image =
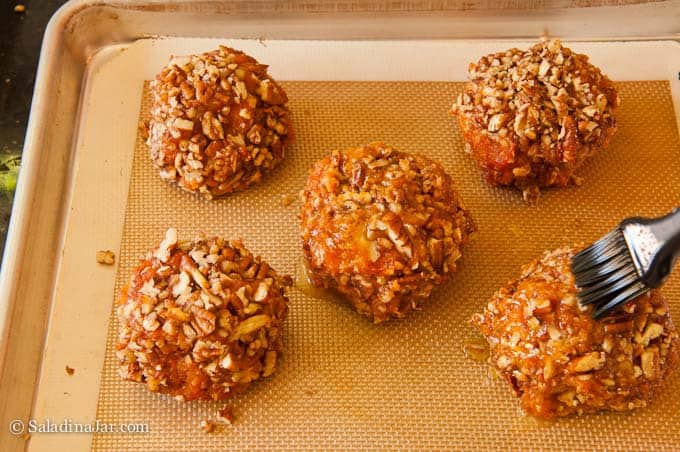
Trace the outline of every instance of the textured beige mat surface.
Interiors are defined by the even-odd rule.
[[[277,373],[228,403],[182,402],[148,392],[144,386],[119,380],[114,352],[118,326],[114,315],[110,325],[97,413],[99,421],[112,423],[149,422],[150,434],[97,434],[92,442],[95,451],[319,450],[508,449],[576,450],[593,449],[630,450],[680,450],[680,371],[675,372],[648,408],[633,413],[594,415],[543,424],[521,415],[516,399],[502,382],[488,379],[485,365],[465,358],[462,345],[477,335],[467,322],[473,312],[479,311],[497,288],[519,272],[519,267],[551,248],[595,239],[631,214],[656,215],[680,205],[680,147],[668,82],[620,82],[619,130],[610,149],[598,155],[581,170],[584,186],[545,192],[537,206],[526,206],[518,191],[488,188],[465,152],[458,128],[447,109],[463,85],[457,82],[285,82],[298,138],[281,167],[260,186],[218,201],[204,201],[162,182],[150,163],[142,137],[137,138],[116,286],[117,294],[141,255],[162,238],[166,228],[175,226],[183,237],[192,238],[200,232],[242,239],[281,273],[294,274],[300,254],[297,195],[313,162],[334,150],[382,139],[402,151],[418,152],[442,162],[454,179],[481,232],[465,251],[460,272],[430,300],[423,310],[404,320],[376,326],[343,306],[309,297],[296,290],[290,290],[290,312],[285,331],[286,354]],[[206,435],[198,426],[203,419],[213,419],[218,408],[227,404],[233,407],[237,422],[221,434]],[[677,324],[680,320],[680,269],[664,288]],[[281,201],[282,195],[296,196],[296,202],[286,207]],[[141,111],[145,119],[150,99],[146,89]]]

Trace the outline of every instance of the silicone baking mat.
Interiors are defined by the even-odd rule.
[[[116,285],[116,295],[143,253],[162,238],[167,227],[176,227],[183,238],[194,238],[199,232],[243,239],[247,247],[264,258],[281,273],[294,274],[300,255],[297,196],[313,163],[333,150],[382,140],[404,151],[420,153],[440,161],[452,176],[480,231],[465,251],[459,271],[423,308],[406,319],[376,326],[341,304],[312,298],[294,289],[289,292],[290,311],[285,330],[285,355],[276,373],[227,403],[198,402],[186,403],[148,392],[144,386],[119,379],[114,352],[119,322],[112,313],[96,418],[109,423],[148,422],[149,434],[95,434],[92,444],[95,451],[321,450],[510,449],[571,450],[575,449],[680,450],[680,371],[676,371],[648,408],[630,413],[611,413],[564,419],[549,423],[535,421],[520,412],[517,401],[503,382],[488,378],[486,365],[464,357],[463,344],[478,336],[467,321],[504,282],[518,274],[520,266],[552,248],[596,239],[628,215],[659,215],[680,204],[680,146],[668,82],[628,82],[618,84],[622,101],[618,116],[619,129],[610,148],[590,160],[580,173],[585,179],[583,186],[545,192],[536,206],[525,205],[518,191],[486,187],[465,151],[456,122],[447,112],[463,84],[446,82],[285,82],[297,137],[282,166],[259,186],[219,201],[205,201],[162,182],[150,162],[142,136],[137,137]],[[217,409],[229,405],[237,420],[222,433],[209,435],[201,430],[200,421],[214,419]],[[680,271],[664,286],[674,318],[680,322]],[[143,120],[147,115],[150,98],[147,88],[140,107]],[[296,201],[286,206],[281,197],[294,197]]]

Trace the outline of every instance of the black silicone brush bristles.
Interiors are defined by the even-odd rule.
[[[572,259],[572,270],[574,274],[576,285],[579,289],[578,296],[581,305],[594,305],[593,317],[597,319],[621,305],[643,294],[649,290],[642,282],[621,228],[616,228],[589,247],[576,254]]]

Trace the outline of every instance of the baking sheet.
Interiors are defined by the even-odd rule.
[[[468,36],[465,16],[436,14],[387,16],[379,20],[389,28],[376,28],[375,16],[346,14],[287,16],[272,11],[265,26],[262,14],[248,17],[214,14],[218,2],[201,2],[200,14],[189,14],[195,4],[181,3],[170,13],[156,13],[157,9],[143,9],[143,0],[100,2],[85,0],[72,3],[56,15],[46,33],[26,143],[25,156],[0,283],[0,367],[0,419],[6,427],[12,419],[61,420],[95,424],[117,266],[95,265],[94,254],[102,249],[120,250],[143,82],[154,77],[170,56],[209,51],[221,44],[239,48],[270,65],[270,73],[279,80],[427,81],[464,80],[468,63],[489,52],[513,46],[528,47],[533,41],[503,41],[504,36],[538,35],[544,28],[573,37],[566,44],[576,51],[586,53],[615,80],[668,80],[675,108],[680,112],[680,45],[672,39],[649,37],[649,27],[664,36],[676,27],[674,7],[666,1],[662,8],[608,8],[525,15],[509,18],[504,15],[473,23],[477,40],[451,39]],[[27,435],[0,435],[0,449],[10,451],[90,450],[91,434],[52,433]],[[621,41],[620,37],[645,36],[647,40]],[[171,32],[185,37],[157,37]],[[350,18],[352,27],[337,26]],[[607,41],[594,41],[594,36],[607,36]],[[76,370],[72,375],[64,370],[67,366]],[[251,39],[230,39],[240,35]],[[630,65],[632,55],[638,64]]]
[[[407,152],[418,152],[440,161],[451,175],[481,231],[465,251],[460,272],[430,300],[423,310],[401,321],[376,326],[344,306],[290,291],[290,315],[285,328],[285,355],[278,372],[228,403],[182,402],[148,392],[144,386],[119,380],[114,353],[118,321],[111,319],[96,418],[107,423],[149,422],[149,433],[135,435],[95,434],[92,445],[94,451],[159,450],[251,450],[274,449],[314,450],[507,449],[512,448],[566,450],[609,448],[616,450],[680,449],[680,372],[674,373],[648,408],[631,413],[594,415],[543,424],[521,415],[517,401],[503,383],[488,378],[485,365],[465,358],[462,345],[477,336],[466,320],[481,309],[496,288],[519,272],[519,267],[547,249],[595,239],[630,214],[657,215],[680,203],[680,146],[668,82],[619,82],[622,105],[618,114],[619,129],[610,148],[596,156],[580,173],[585,180],[584,186],[545,192],[537,206],[527,206],[516,191],[487,187],[465,152],[455,120],[446,113],[463,84],[452,82],[362,82],[286,81],[297,138],[282,166],[258,187],[213,203],[189,195],[161,181],[150,163],[141,137],[137,136],[116,280],[116,291],[125,283],[140,254],[162,238],[166,227],[177,227],[183,237],[193,237],[200,232],[244,239],[246,246],[261,255],[281,273],[295,274],[300,252],[296,202],[286,207],[281,196],[297,196],[312,163],[333,150],[381,139]],[[218,408],[229,404],[235,410],[236,423],[222,434],[210,435],[200,430],[200,421],[214,418]],[[680,318],[680,277],[676,272],[664,289],[676,319]],[[140,112],[147,115],[149,98],[146,90]]]

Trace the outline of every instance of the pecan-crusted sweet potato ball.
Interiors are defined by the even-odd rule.
[[[282,161],[287,147],[292,143],[293,133],[285,91],[267,74],[267,67],[241,51],[221,46],[218,50],[188,57],[172,59],[151,84],[153,99],[148,140],[152,162],[160,171],[160,178],[175,183],[184,190],[200,193],[207,198],[217,197],[245,189],[258,182]]]
[[[366,146],[333,153],[314,165],[304,190],[301,217],[303,251],[311,282],[314,286],[335,290],[344,296],[357,311],[371,318],[377,323],[393,317],[402,317],[429,297],[434,287],[445,282],[449,274],[455,271],[464,245],[475,228],[455,189],[451,178],[438,163],[423,157],[400,152],[382,143],[373,143]]]
[[[575,171],[598,150],[607,147],[616,129],[615,111],[619,104],[617,92],[611,80],[589,62],[586,55],[578,54],[563,46],[559,40],[545,40],[524,51],[515,48],[485,56],[469,66],[469,81],[453,106],[452,111],[457,117],[467,149],[481,170],[486,181],[492,185],[513,186],[523,189],[525,198],[536,198],[540,187],[561,187],[581,180],[575,177]]]
[[[161,243],[146,255],[134,272],[128,284],[122,291],[118,309],[120,328],[117,356],[120,361],[120,374],[124,379],[145,383],[150,391],[168,394],[185,401],[200,399],[221,400],[245,388],[253,381],[272,374],[282,349],[282,325],[286,317],[288,300],[283,289],[292,284],[290,277],[281,277],[265,262],[251,254],[240,241],[228,241],[218,238],[179,242],[176,230],[170,229]]]
[[[476,314],[471,321],[481,329],[490,346],[489,363],[508,384],[519,398],[524,411],[536,417],[550,418],[608,410],[624,411],[644,406],[652,399],[653,393],[678,363],[680,342],[677,331],[670,318],[667,302],[659,290],[654,290],[628,303],[620,310],[601,320],[592,319],[592,306],[581,306],[577,300],[577,291],[569,260],[578,251],[569,247],[547,253],[522,269],[521,276],[502,287],[493,297],[482,314]]]

